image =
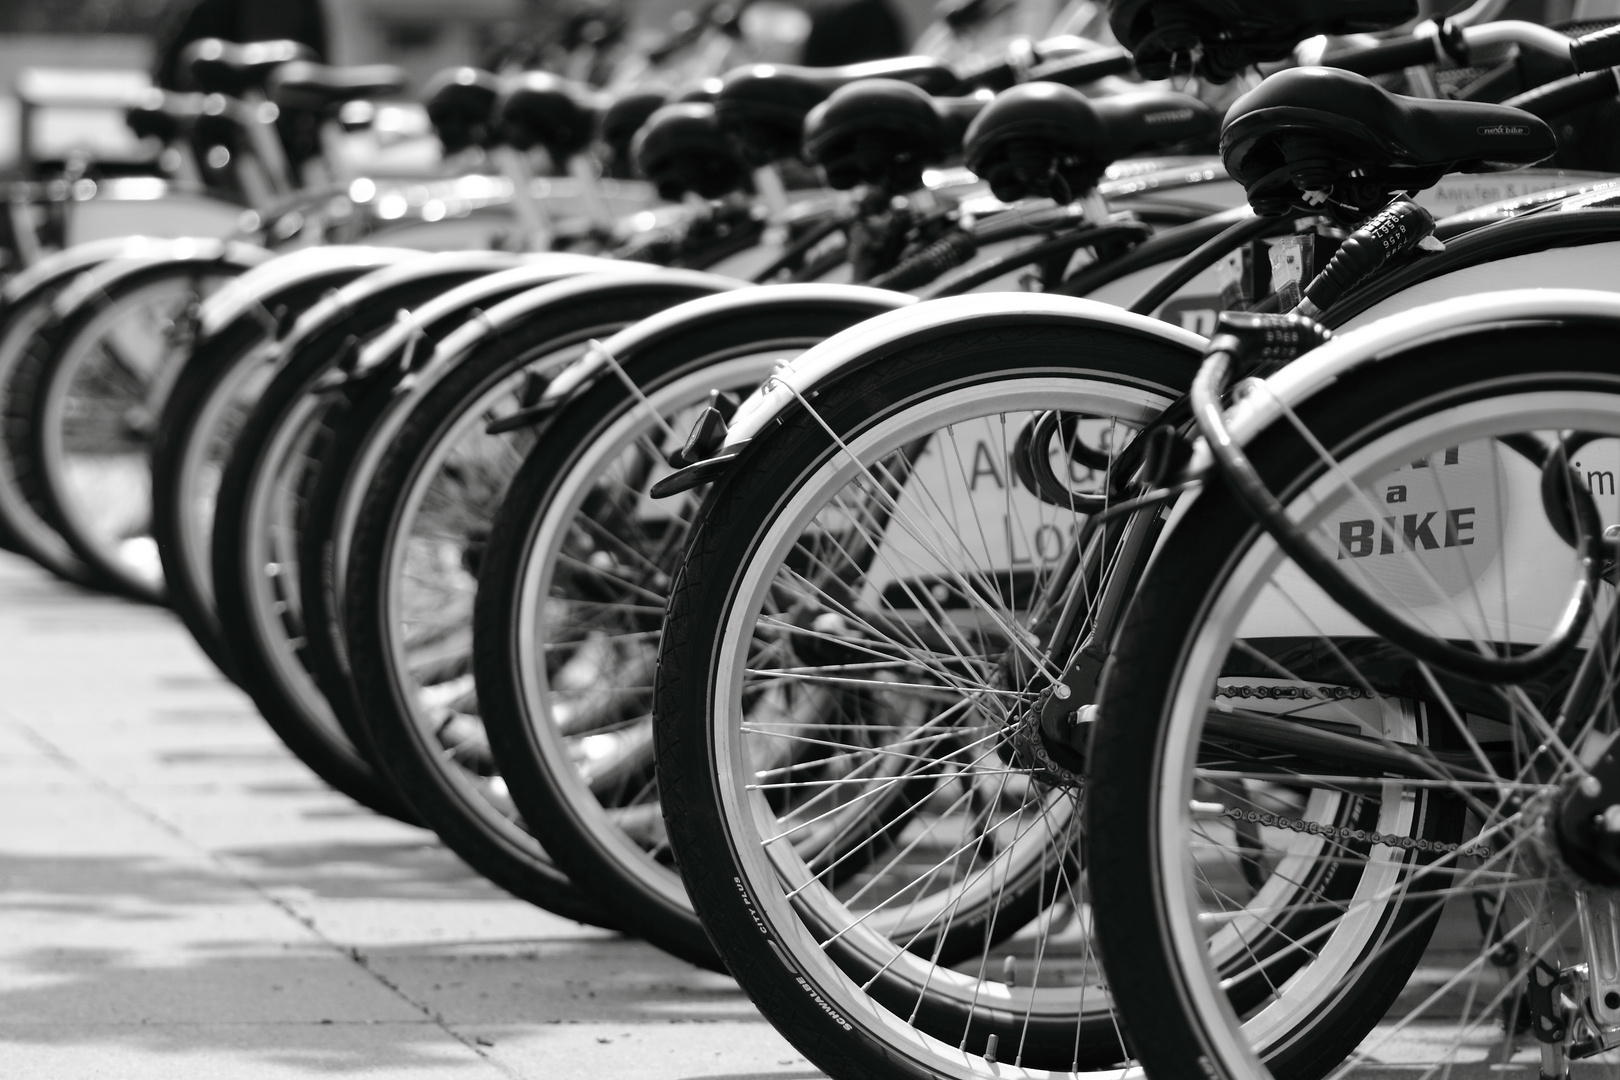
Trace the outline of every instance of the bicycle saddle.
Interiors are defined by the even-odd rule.
[[[181,63],[201,92],[239,96],[249,89],[260,87],[274,69],[288,62],[313,60],[316,54],[309,46],[293,40],[276,40],[239,44],[216,38],[204,38],[189,43],[181,53]]]
[[[631,153],[636,169],[655,184],[661,197],[674,202],[690,191],[704,198],[717,198],[744,187],[747,176],[746,168],[732,152],[718,125],[714,106],[707,103],[693,102],[667,105],[657,110],[640,129],[632,143]]]
[[[1110,24],[1118,41],[1132,52],[1143,78],[1160,79],[1170,76],[1179,56],[1198,56],[1197,73],[1220,83],[1255,63],[1286,59],[1297,42],[1319,34],[1343,34],[1385,29],[1418,17],[1418,0],[1108,0]]]
[[[847,189],[861,183],[877,184],[897,193],[921,187],[923,168],[942,162],[959,144],[951,136],[962,129],[948,123],[938,104],[928,94],[911,84],[889,79],[869,79],[843,86],[809,112],[803,126],[804,158],[822,167],[832,188]],[[969,98],[964,100],[981,109],[988,99]]]
[[[630,147],[635,135],[651,116],[668,101],[667,93],[656,90],[633,90],[620,94],[600,116],[600,136],[609,148],[617,172],[627,176],[631,160]]]
[[[1532,164],[1553,154],[1558,149],[1553,131],[1539,118],[1512,107],[1477,102],[1411,98],[1391,93],[1365,77],[1341,69],[1314,67],[1280,71],[1235,101],[1228,112],[1221,135],[1221,155],[1229,173],[1245,187],[1251,206],[1262,215],[1281,215],[1293,209],[1332,213],[1347,222],[1360,220],[1384,206],[1396,192],[1426,189],[1451,171],[1489,171]]]
[[[265,84],[268,96],[283,108],[322,112],[333,109],[348,101],[376,99],[398,95],[407,87],[408,79],[404,71],[396,66],[384,64],[360,66],[333,67],[308,61],[293,61],[276,68],[268,77]]]
[[[598,112],[594,93],[584,85],[545,72],[525,72],[506,78],[497,109],[508,142],[522,151],[537,145],[543,146],[559,168],[571,157],[589,145],[595,130]]]
[[[842,86],[865,79],[880,78],[901,80],[933,93],[949,90],[958,83],[953,72],[936,59],[920,57],[906,57],[833,67],[817,68],[767,64],[750,65],[725,74],[715,102],[722,129],[749,163],[759,165],[795,156],[800,148],[803,123],[810,110]]]
[[[178,93],[152,88],[143,92],[140,102],[126,110],[126,122],[138,138],[154,137],[165,143],[173,141],[192,129],[204,112],[206,95],[193,93]]]
[[[1028,83],[999,94],[969,126],[965,136],[965,155],[967,167],[987,181],[996,197],[1008,202],[1031,196],[1047,196],[1064,203],[1093,187],[1111,163],[1129,156],[1197,143],[1213,136],[1218,127],[1214,111],[1193,97],[1168,91],[1145,91],[1092,100],[1069,88],[1054,83]]]
[[[715,103],[724,84],[719,77],[709,77],[701,80],[678,93],[674,100],[678,102],[686,102]]]
[[[500,89],[500,81],[494,74],[477,68],[464,66],[446,70],[435,75],[424,88],[423,98],[427,115],[447,153],[455,153],[474,145],[486,145],[491,141],[494,125],[492,121],[493,106]]]

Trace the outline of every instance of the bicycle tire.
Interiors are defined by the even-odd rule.
[[[491,801],[500,796],[493,779],[456,763],[438,740],[406,658],[411,647],[400,624],[409,616],[396,608],[396,594],[418,507],[460,438],[483,426],[484,409],[521,391],[528,365],[538,362],[544,371],[578,356],[589,338],[602,337],[675,303],[713,290],[673,277],[667,284],[652,278],[593,297],[589,281],[563,303],[546,305],[469,352],[416,402],[377,466],[355,528],[344,595],[345,637],[358,710],[381,768],[426,822],[467,863],[515,895],[574,919],[601,924],[612,920],[596,897],[584,893],[556,868],[541,840]],[[471,668],[456,642],[464,631],[470,645],[471,605],[469,596],[442,621],[450,628],[438,640],[450,642],[437,664],[452,674],[433,685],[449,686]],[[480,498],[498,498],[510,476],[499,460],[479,456],[470,468]],[[463,507],[473,528],[488,526],[495,508],[478,501]],[[509,438],[484,437],[491,446],[505,448]],[[465,562],[466,549],[454,555]]]
[[[1212,989],[1197,940],[1185,933],[1190,912],[1202,902],[1184,882],[1189,828],[1213,836],[1218,826],[1188,826],[1187,757],[1203,753],[1203,735],[1190,718],[1218,677],[1240,690],[1267,675],[1295,695],[1314,681],[1361,689],[1375,704],[1422,704],[1431,741],[1465,707],[1473,735],[1488,752],[1492,724],[1512,715],[1494,692],[1439,673],[1432,682],[1401,652],[1337,618],[1322,594],[1302,590],[1293,567],[1234,502],[1212,485],[1187,506],[1143,580],[1102,681],[1100,719],[1091,744],[1097,780],[1087,810],[1096,869],[1094,897],[1109,969],[1145,1065],[1156,1077],[1189,1078],[1275,1076],[1311,1080],[1377,1055],[1381,1068],[1436,1070],[1466,1050],[1450,1041],[1486,1024],[1499,1028],[1504,1015],[1512,1035],[1516,1007],[1495,1015],[1495,996],[1522,978],[1531,948],[1507,917],[1479,915],[1479,945],[1450,932],[1451,954],[1436,954],[1434,977],[1447,993],[1404,995],[1447,899],[1491,884],[1469,885],[1479,873],[1501,878],[1507,891],[1536,887],[1535,854],[1542,844],[1534,827],[1503,831],[1538,800],[1532,792],[1449,839],[1449,851],[1403,855],[1383,843],[1341,838],[1333,862],[1390,874],[1390,884],[1363,899],[1312,943],[1312,962],[1288,1002],[1232,1004]],[[1478,504],[1478,548],[1413,535],[1366,553],[1403,560],[1395,569],[1377,572],[1387,596],[1411,597],[1390,574],[1434,551],[1430,580],[1451,582],[1425,618],[1454,606],[1471,611],[1496,577],[1518,582],[1490,522],[1513,518],[1537,557],[1568,550],[1544,521],[1539,498],[1509,510],[1510,471],[1479,449],[1522,426],[1560,430],[1601,416],[1609,427],[1592,427],[1613,442],[1620,382],[1604,359],[1611,332],[1580,326],[1498,330],[1428,345],[1351,372],[1294,410],[1298,420],[1339,463],[1326,475],[1317,451],[1291,424],[1280,419],[1247,447],[1266,484],[1314,528],[1341,516],[1337,475],[1354,475],[1361,492],[1383,485],[1390,467],[1375,457],[1395,455],[1431,503],[1462,507],[1465,492],[1497,501]],[[1409,886],[1427,880],[1420,867],[1471,849],[1479,870],[1429,894]],[[1571,668],[1524,687],[1526,709],[1554,707]],[[1305,628],[1296,646],[1267,645],[1267,622],[1295,612]],[[1480,852],[1463,846],[1487,828],[1498,837],[1530,837],[1525,860],[1505,853],[1518,842],[1497,839]],[[1477,574],[1470,560],[1493,541],[1492,568]],[[1415,1044],[1378,1034],[1421,1026],[1425,1033]],[[1515,619],[1536,602],[1530,593],[1512,595]],[[1316,840],[1303,836],[1295,856],[1303,864]],[[1305,776],[1294,786],[1306,792],[1326,786]],[[1363,557],[1359,540],[1344,549],[1353,563]],[[1258,673],[1240,657],[1271,658]],[[1562,403],[1550,421],[1544,403],[1556,395]],[[1407,773],[1386,767],[1392,790]],[[1558,593],[1550,578],[1541,584],[1549,597]]]
[[[952,416],[975,417],[1092,402],[1143,423],[1190,384],[1196,359],[1188,349],[1131,332],[1035,318],[983,329],[952,328],[883,348],[880,359],[815,392],[816,414],[793,409],[753,443],[707,498],[671,593],[658,666],[655,741],[666,823],[689,894],[732,974],[781,1033],[832,1078],[1027,1075],[1031,1069],[1083,1074],[1116,1066],[1126,1053],[1116,1021],[1107,1010],[1086,1012],[1086,990],[1096,977],[1088,942],[1069,960],[1078,990],[1047,984],[1037,1011],[1041,946],[1036,944],[1034,983],[1008,952],[999,977],[989,976],[991,952],[1013,931],[1042,915],[1065,879],[1078,911],[1077,885],[1067,877],[1069,837],[1049,854],[1029,853],[1004,908],[985,895],[966,929],[953,924],[957,909],[937,898],[935,966],[910,951],[916,939],[859,930],[865,916],[843,911],[783,844],[764,855],[763,835],[791,828],[749,790],[733,672],[744,655],[772,656],[764,639],[745,644],[768,583],[793,597],[793,576],[770,568],[815,565],[790,537],[813,534],[823,503],[851,521],[863,514],[814,492],[839,490],[842,447],[861,457],[957,422]],[[783,645],[783,664],[812,678],[822,661],[804,660]],[[836,762],[859,737],[858,725],[825,752]],[[973,594],[947,591],[934,599],[975,611]],[[881,598],[884,590],[851,580],[850,595]],[[875,465],[865,464],[848,476],[887,478]],[[944,953],[954,951],[965,972],[945,971]],[[1053,815],[1066,830],[1075,821],[1073,809]],[[866,628],[865,616],[853,609],[841,618]],[[970,874],[958,897],[985,885]],[[978,448],[969,455],[979,476]]]
[[[45,289],[8,306],[0,320],[0,413],[5,419],[0,428],[0,517],[17,550],[65,581],[81,586],[95,584],[97,577],[48,520],[31,476],[38,470],[32,450],[32,405],[41,374],[41,358],[30,344],[37,333],[45,331],[55,317],[53,306],[58,289]]]
[[[210,537],[217,483],[208,483],[212,472],[223,469],[223,459],[212,465],[208,446],[228,447],[242,418],[230,416],[237,408],[245,412],[254,394],[241,392],[253,369],[269,363],[268,346],[294,324],[297,318],[332,288],[340,287],[366,271],[366,267],[350,266],[266,295],[258,305],[264,317],[244,316],[201,341],[179,375],[167,401],[152,449],[153,499],[153,531],[169,592],[169,604],[216,666],[234,681],[232,662],[218,617],[212,587]]]
[[[308,396],[313,383],[344,354],[391,321],[399,307],[421,302],[479,273],[464,266],[422,271],[407,263],[361,278],[307,315],[307,326],[282,348],[276,371],[242,426],[223,474],[214,517],[211,556],[215,601],[227,650],[240,684],[287,746],[327,782],[365,806],[414,824],[414,811],[347,736],[298,656],[298,639],[295,573],[281,583],[281,569],[297,552],[283,544],[271,558],[270,547],[282,539],[267,531],[278,510],[288,512],[283,526],[297,532],[297,501],[276,503],[290,464],[311,439],[331,438],[332,430],[322,427],[325,403]],[[356,296],[364,296],[371,302],[349,307]],[[385,285],[366,285],[376,275]]]
[[[598,442],[607,436],[617,446],[655,427],[623,382],[608,375],[569,402],[541,432],[512,483],[495,522],[479,576],[474,625],[474,665],[481,712],[496,759],[524,818],[548,823],[547,849],[571,878],[597,895],[623,928],[689,962],[719,970],[722,963],[686,899],[673,865],[660,865],[617,825],[607,804],[596,797],[564,741],[539,728],[552,722],[533,703],[543,697],[533,659],[545,647],[523,648],[524,629],[535,616],[536,591],[553,599],[574,595],[561,585],[547,589],[532,582],[548,555],[534,548],[565,492],[606,471],[610,460],[598,453]],[[844,300],[822,300],[757,312],[736,311],[722,323],[708,322],[617,358],[656,409],[683,415],[704,403],[711,390],[746,394],[782,359],[890,306]],[[659,534],[655,546],[666,553],[660,572],[672,575],[679,550],[673,537]],[[687,418],[666,420],[678,438],[691,426]],[[639,816],[656,809],[656,803],[638,802],[628,812]],[[657,585],[641,580],[639,596],[648,599]]]
[[[32,348],[41,357],[30,425],[31,476],[47,518],[103,586],[133,599],[166,605],[167,590],[157,552],[150,536],[152,489],[149,451],[171,384],[188,357],[195,312],[204,297],[246,269],[220,263],[162,263],[122,277],[95,301],[78,305],[47,331],[35,336]]]

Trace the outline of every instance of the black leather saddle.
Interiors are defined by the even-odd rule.
[[[1212,139],[1219,126],[1213,110],[1193,97],[1169,91],[1145,91],[1091,100],[1073,89],[1053,83],[1028,83],[1001,93],[970,125],[965,136],[966,165],[989,184],[996,197],[1006,201],[1043,195],[1064,203],[1092,188],[1112,162],[1135,155],[1195,147]]]
[[[632,159],[630,148],[635,135],[652,114],[668,102],[668,94],[657,90],[632,90],[620,94],[601,115],[599,133],[611,152],[613,174],[621,176],[630,176]]]
[[[537,145],[543,146],[558,167],[588,146],[594,134],[599,110],[595,93],[587,86],[545,72],[524,72],[506,78],[497,108],[506,139],[521,151]]]
[[[349,101],[370,100],[400,95],[405,89],[409,81],[404,71],[392,65],[377,65],[334,67],[307,61],[294,61],[279,66],[266,78],[266,93],[279,107],[314,112],[328,112]]]
[[[1386,204],[1395,193],[1425,189],[1451,171],[1478,172],[1520,167],[1545,159],[1557,150],[1556,138],[1546,123],[1529,113],[1507,106],[1467,101],[1411,98],[1390,93],[1364,76],[1334,68],[1314,67],[1278,71],[1231,105],[1221,134],[1221,154],[1229,173],[1244,186],[1255,212],[1274,216],[1294,209],[1332,214],[1345,222],[1358,221]]]
[[[747,182],[747,168],[733,153],[719,126],[713,104],[699,102],[679,102],[659,108],[641,128],[633,140],[631,153],[636,169],[655,184],[661,197],[674,202],[688,192],[694,192],[704,198],[717,198],[744,187]]]
[[[434,76],[424,88],[423,99],[428,117],[447,153],[455,153],[475,145],[490,145],[494,136],[493,110],[501,85],[498,76],[485,70],[464,66],[443,71]]]
[[[798,155],[803,125],[808,112],[839,88],[864,79],[882,78],[907,82],[931,93],[947,92],[957,85],[956,75],[940,61],[924,57],[906,57],[825,68],[759,64],[736,69],[726,74],[715,100],[720,126],[742,156],[756,166]]]
[[[275,40],[238,44],[215,38],[203,38],[189,43],[181,53],[181,63],[184,70],[188,71],[197,89],[203,92],[239,96],[250,89],[262,87],[266,78],[280,65],[294,61],[313,60],[316,54],[309,46],[293,40]]]
[[[126,110],[126,121],[131,130],[140,138],[154,137],[166,143],[176,140],[191,131],[204,114],[206,96],[199,93],[177,93],[154,88],[144,91],[139,103]]]
[[[678,102],[697,102],[713,104],[717,99],[724,85],[723,80],[717,77],[708,77],[688,86],[678,92],[673,99]]]
[[[1386,29],[1418,17],[1418,0],[1108,0],[1110,24],[1118,41],[1133,53],[1138,71],[1147,79],[1168,78],[1178,56],[1199,55],[1198,74],[1222,82],[1255,63],[1285,59],[1298,41],[1320,34],[1343,34]]]
[[[921,186],[923,168],[942,163],[960,148],[962,133],[970,120],[991,101],[990,96],[937,100],[912,84],[888,79],[869,79],[843,86],[809,112],[803,126],[804,158],[822,167],[832,188],[847,189],[862,183],[875,184],[896,192],[912,191]]]

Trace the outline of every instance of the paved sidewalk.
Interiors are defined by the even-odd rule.
[[[242,694],[216,674],[171,614],[66,587],[16,556],[0,553],[0,1076],[8,1080],[272,1078],[316,1076],[518,1078],[806,1078],[820,1075],[764,1022],[730,980],[691,967],[639,942],[580,926],[513,900],[469,871],[428,833],[376,816],[324,788],[275,738]]]

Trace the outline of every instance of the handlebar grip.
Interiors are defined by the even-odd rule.
[[[997,92],[1010,88],[1018,83],[1018,70],[1012,62],[1002,59],[982,67],[960,71],[958,77],[964,91],[975,89],[986,89]]]
[[[1582,106],[1596,103],[1615,96],[1620,90],[1620,83],[1613,70],[1606,68],[1598,71],[1568,76],[1508,99],[1502,104],[1523,110],[1544,119],[1550,119]]]
[[[1570,45],[1570,56],[1577,72],[1596,72],[1602,69],[1620,65],[1620,25],[1576,38]]]
[[[1437,59],[1437,38],[1433,36],[1408,38],[1359,50],[1332,55],[1321,60],[1324,66],[1335,67],[1368,76],[1390,73],[1411,67],[1434,63]]]
[[[1091,52],[1038,64],[1028,72],[1028,81],[1045,81],[1074,86],[1092,82],[1108,76],[1129,74],[1135,64],[1130,53],[1122,49]]]

